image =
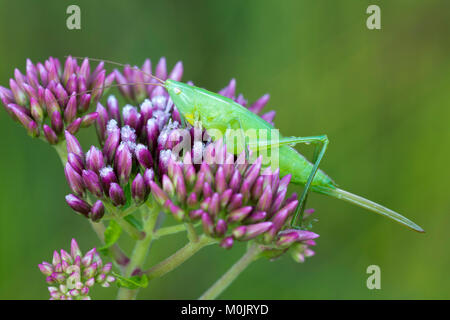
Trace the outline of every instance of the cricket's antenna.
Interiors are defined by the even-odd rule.
[[[128,65],[120,63],[114,61],[103,59],[94,58],[84,57],[80,57],[72,56],[72,58],[77,59],[87,59],[91,61],[94,61],[103,62],[115,65],[124,67]],[[166,83],[165,82],[165,81],[153,75],[143,71],[140,69],[136,67],[130,67],[131,68],[139,71],[145,75],[149,76],[155,79],[161,83],[162,84]],[[65,58],[66,58],[70,56],[65,56]]]
[[[77,97],[87,93],[91,93],[95,91],[101,90],[113,87],[118,87],[126,85],[140,85],[138,84],[147,85],[151,85],[163,87],[165,86],[159,83],[140,82],[136,82],[134,83],[129,83],[113,84],[106,86],[99,87],[94,89],[86,90],[82,92],[80,92],[76,94],[72,94],[67,97],[70,98],[73,96]],[[58,103],[59,102],[64,99],[57,99]]]

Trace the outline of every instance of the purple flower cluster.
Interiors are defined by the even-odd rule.
[[[250,164],[243,153],[237,157],[227,152],[223,142],[195,141],[194,127],[182,128],[180,114],[164,87],[151,85],[156,83],[151,74],[163,80],[170,79],[181,81],[184,67],[180,61],[168,73],[165,58],[160,59],[153,73],[151,62],[148,58],[141,68],[126,66],[120,71],[116,69],[108,77],[101,62],[92,73],[87,58],[79,67],[76,60],[69,56],[63,69],[57,59],[50,58],[43,64],[33,65],[28,59],[26,76],[15,70],[15,78],[10,81],[10,89],[0,87],[0,97],[8,112],[25,126],[31,135],[38,136],[41,130],[49,142],[54,144],[61,140],[66,139],[68,156],[64,171],[72,193],[66,196],[66,201],[73,210],[94,221],[99,221],[111,207],[130,213],[149,199],[150,195],[179,221],[199,223],[207,235],[219,239],[222,247],[231,248],[235,241],[255,240],[266,248],[273,258],[288,250],[298,262],[314,253],[309,247],[315,245],[314,239],[319,236],[311,231],[290,229],[289,224],[298,203],[296,195],[286,196],[291,175],[280,177],[278,171],[272,172],[271,168],[263,168],[260,157],[256,162]],[[250,105],[241,93],[236,96],[236,82],[233,78],[219,93],[234,100],[272,124],[276,111],[260,114],[270,97],[266,94]],[[75,135],[80,126],[86,126],[93,123],[96,127],[99,146],[92,146],[85,154]],[[101,103],[104,86],[112,85],[115,80],[123,97],[130,103],[120,108],[118,99],[112,95]],[[180,138],[178,129],[187,129],[191,134],[191,148],[180,155],[173,150]],[[208,153],[221,156],[224,162],[212,163],[204,159],[201,155]],[[85,115],[92,103],[96,105],[96,111]],[[192,161],[200,156],[200,162]],[[202,138],[206,132],[200,131]]]
[[[55,144],[64,138],[64,129],[74,134],[82,127],[90,126],[96,119],[97,113],[87,113],[91,104],[98,102],[103,93],[103,87],[111,85],[115,77],[114,73],[107,75],[102,61],[91,73],[90,61],[86,59],[79,66],[77,60],[69,56],[62,67],[59,59],[51,57],[43,63],[34,64],[28,59],[26,65],[26,73],[22,74],[19,69],[15,69],[14,78],[10,78],[10,88],[0,87],[0,98],[6,110],[13,119],[21,123],[32,137],[38,137],[43,133],[46,140],[51,144]]]
[[[221,241],[220,245],[225,248],[231,248],[236,240],[241,241],[255,240],[266,246],[267,250],[280,254],[290,249],[296,260],[301,261],[306,256],[311,256],[314,252],[307,246],[313,246],[318,235],[310,231],[289,229],[289,223],[298,204],[297,196],[295,193],[287,198],[287,190],[291,176],[279,177],[279,170],[272,172],[270,167],[263,169],[261,156],[251,165],[247,160],[244,152],[237,157],[226,152],[226,146],[219,142],[202,144],[184,155],[182,159],[168,148],[160,151],[159,171],[162,175],[159,184],[156,180],[150,182],[152,194],[162,207],[179,221],[201,222],[204,233]],[[198,154],[210,154],[216,162],[211,161],[212,157],[207,157],[198,165],[193,164],[193,160]],[[166,136],[178,130],[169,124],[170,129]],[[307,210],[307,216],[311,215],[312,210]]]
[[[112,263],[103,264],[101,259],[95,248],[89,251],[83,256],[75,239],[72,239],[70,253],[61,249],[60,252],[54,251],[52,263],[44,262],[38,265],[41,272],[47,277],[46,282],[50,285],[48,288],[52,300],[86,300],[90,299],[89,294],[90,288],[97,283],[104,287],[109,287],[111,283],[117,280],[111,275]]]
[[[98,102],[96,111],[99,115],[96,122],[97,131],[102,149],[91,146],[88,152],[84,153],[77,139],[66,131],[68,158],[65,168],[66,177],[73,194],[68,195],[66,199],[69,205],[76,211],[95,221],[99,220],[103,215],[104,211],[103,200],[116,207],[123,207],[130,201],[125,194],[130,195],[134,202],[129,205],[138,206],[147,200],[150,190],[150,183],[155,177],[153,156],[151,150],[155,144],[161,128],[171,115],[165,110],[169,107],[165,96],[157,95],[151,100],[146,99],[141,105],[139,111],[135,106],[127,105],[120,111],[117,99],[113,96],[109,97],[105,107]],[[87,201],[87,191],[93,197],[98,199],[92,207]]]
[[[92,145],[85,155],[79,143],[74,136],[66,132],[68,159],[65,168],[66,177],[73,194],[67,195],[66,200],[71,208],[97,222],[103,215],[104,210],[103,200],[116,207],[122,207],[127,204],[137,206],[145,202],[150,192],[150,182],[155,176],[154,168],[155,147],[162,128],[172,115],[177,114],[171,100],[164,89],[158,86],[151,93],[149,99],[145,99],[138,108],[127,103],[121,110],[117,99],[113,95],[109,96],[105,106],[98,102],[96,112],[98,116],[95,123],[101,149]],[[92,197],[99,199],[92,206],[87,202],[87,190]],[[131,196],[132,200],[127,198],[127,194]],[[178,68],[178,64],[172,73]],[[117,70],[115,74],[120,74]]]

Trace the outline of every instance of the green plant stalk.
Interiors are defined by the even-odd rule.
[[[251,263],[257,259],[259,255],[262,251],[261,247],[255,244],[252,244],[247,251],[229,270],[208,289],[198,300],[212,300],[216,298],[237,278]]]
[[[191,257],[197,252],[204,247],[213,244],[217,242],[216,240],[209,237],[205,235],[203,235],[198,238],[198,241],[194,242],[187,243],[184,247],[180,249],[172,255],[156,265],[144,272],[148,277],[149,280],[160,277],[175,269]]]
[[[144,240],[147,238],[146,231],[140,231],[125,220],[122,218],[115,218],[116,222],[120,225],[122,229],[128,233],[134,240],[139,240],[137,241]]]
[[[154,240],[158,239],[165,236],[171,235],[182,232],[186,231],[187,225],[185,224],[179,224],[171,226],[161,228],[154,232]],[[196,224],[192,226],[194,227],[199,224]]]
[[[198,240],[198,236],[192,223],[185,223],[185,225],[187,233],[188,240],[191,242],[197,242]]]
[[[64,167],[67,161],[67,150],[66,141],[64,140],[62,141],[61,141],[55,145],[54,146],[55,150],[57,153]]]
[[[120,248],[117,244],[115,244],[108,248],[108,249],[113,258],[117,265],[120,269],[123,274],[125,270],[125,268],[128,264],[130,260],[127,256]],[[103,244],[105,244],[104,239],[104,233],[106,228],[102,222],[94,222],[90,220],[90,223],[93,229]]]
[[[151,212],[148,215],[145,221],[144,225],[145,237],[141,240],[137,240],[131,256],[130,261],[125,271],[124,276],[128,277],[132,276],[134,272],[139,272],[145,262],[147,256],[153,239],[153,235],[155,226],[159,213],[159,207],[153,207]],[[120,288],[117,295],[117,300],[128,300],[135,299],[138,293],[139,289],[134,289]]]

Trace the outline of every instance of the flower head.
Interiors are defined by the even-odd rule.
[[[262,168],[262,160],[260,156],[254,163],[250,164],[244,152],[237,157],[227,152],[226,147],[221,141],[207,143],[193,149],[181,157],[169,149],[160,150],[159,163],[160,181],[150,181],[152,194],[161,206],[178,220],[193,223],[200,223],[205,234],[219,240],[222,247],[231,248],[234,242],[254,240],[263,245],[271,258],[275,257],[289,250],[297,261],[302,262],[304,257],[313,255],[313,251],[308,247],[315,245],[314,239],[320,236],[310,231],[291,229],[290,223],[299,202],[295,193],[288,197],[287,190],[291,178],[290,174],[280,178],[278,169],[274,173],[270,167]],[[194,164],[192,159],[198,157],[196,153],[212,155],[217,162],[211,162],[211,158],[207,157],[199,164]],[[168,135],[172,134],[175,129],[170,129]],[[307,217],[313,210],[307,210]]]
[[[28,59],[26,65],[26,71],[23,75],[19,69],[15,69],[14,78],[9,79],[10,88],[0,87],[0,98],[6,110],[12,118],[23,125],[31,136],[38,137],[43,133],[43,137],[51,144],[57,144],[60,140],[64,140],[64,129],[74,134],[82,127],[86,127],[92,124],[98,116],[96,112],[88,113],[90,105],[99,101],[103,93],[103,87],[109,86],[114,80],[114,73],[107,75],[102,61],[92,72],[88,58],[78,65],[77,60],[69,56],[62,67],[58,58],[51,57],[43,63],[34,64]]]
[[[46,262],[45,261],[38,265],[39,269],[46,277],[46,281],[49,285],[48,289],[52,300],[90,300],[89,292],[95,283],[99,284],[104,287],[109,287],[116,279],[111,275],[112,263],[103,264],[102,260],[94,247],[83,256],[75,239],[72,239],[70,253],[62,249],[58,252],[54,251],[52,263]]]
[[[146,60],[141,72],[135,67],[124,66],[123,72],[115,70],[115,78],[120,85],[120,92],[136,105],[127,104],[121,108],[115,96],[109,96],[105,105],[97,103],[97,117],[95,121],[101,149],[93,146],[85,155],[76,139],[66,132],[69,157],[66,166],[66,176],[73,194],[67,196],[67,202],[74,210],[91,219],[100,219],[105,211],[101,203],[121,209],[140,206],[148,200],[150,194],[165,210],[180,221],[201,224],[204,233],[219,240],[222,247],[231,248],[234,242],[254,240],[264,245],[271,258],[289,250],[297,261],[302,261],[304,257],[313,255],[310,249],[318,235],[310,231],[290,229],[290,222],[298,204],[297,194],[286,195],[291,176],[279,177],[279,169],[273,172],[270,167],[264,167],[260,157],[251,163],[244,152],[238,156],[229,153],[221,140],[213,142],[204,131],[194,126],[181,127],[182,117],[164,88],[151,85],[153,79],[148,75],[152,73],[150,60]],[[181,80],[182,68],[181,62],[177,64],[168,76],[165,60],[161,59],[156,67],[155,74],[158,78]],[[236,82],[233,78],[219,93],[245,106],[247,102],[242,94],[236,95]],[[269,100],[269,95],[264,95],[247,108],[258,115]],[[177,148],[187,133],[190,146],[181,153]],[[271,123],[276,112],[270,111],[260,116]],[[97,201],[94,205],[87,200],[94,197]],[[211,162],[211,157],[222,162]],[[195,139],[199,130],[200,140]],[[145,82],[141,87],[134,84]]]

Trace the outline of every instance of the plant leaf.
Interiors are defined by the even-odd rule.
[[[133,215],[131,214],[130,214],[126,216],[125,215],[124,220],[125,220],[134,227],[140,231],[143,231],[143,226],[142,222]]]
[[[106,253],[108,248],[118,241],[122,232],[122,228],[120,226],[115,220],[110,220],[109,224],[104,233],[104,242],[105,242],[104,246],[99,249],[99,251],[105,254]]]
[[[124,210],[130,207],[132,203],[131,186],[129,182],[124,188],[124,193],[126,200],[126,202],[125,205],[120,209]]]
[[[148,279],[147,275],[138,276],[134,276],[127,278],[115,273],[112,274],[117,278],[116,284],[120,287],[124,287],[129,289],[133,289],[144,288],[148,286]]]

